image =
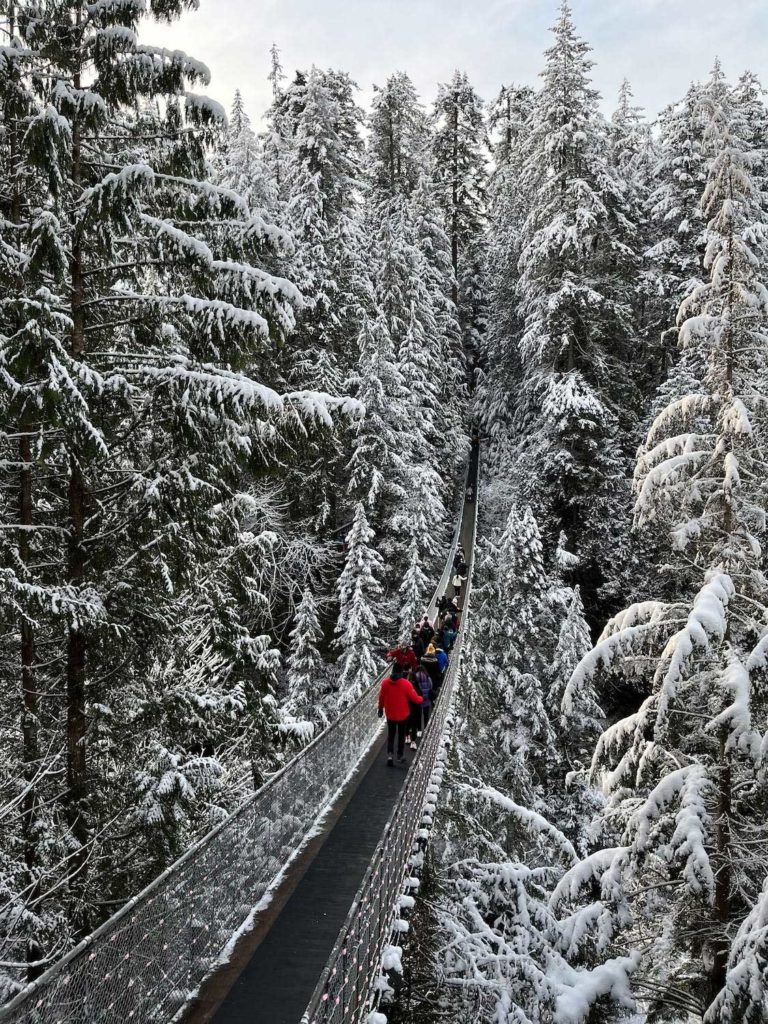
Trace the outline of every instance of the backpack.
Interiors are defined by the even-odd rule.
[[[417,690],[424,699],[428,699],[431,689],[431,681],[427,672],[421,667],[416,673],[414,677],[414,681],[417,685]]]

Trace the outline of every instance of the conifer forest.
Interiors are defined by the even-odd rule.
[[[480,438],[479,526],[455,732],[398,978],[380,1005],[388,1024],[767,1024],[768,1010],[768,104],[756,72],[729,77],[713,54],[702,54],[698,80],[660,112],[641,110],[626,79],[616,99],[597,94],[592,50],[568,1],[551,0],[552,33],[541,41],[540,77],[482,97],[460,69],[422,97],[404,70],[377,83],[369,103],[344,68],[292,67],[273,45],[266,117],[236,94],[227,110],[207,95],[211,75],[199,56],[152,45],[156,22],[174,23],[196,0],[0,0],[0,1005],[6,1003],[145,887],[350,706],[386,669],[387,649],[408,641],[438,582],[455,525],[472,438]]]

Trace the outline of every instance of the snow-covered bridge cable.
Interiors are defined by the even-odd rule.
[[[461,655],[468,619],[477,522],[477,503],[469,510],[473,517],[472,540],[468,553],[469,569],[464,598],[464,611],[446,679],[417,754],[413,761],[395,806],[309,1005],[300,1024],[362,1024],[376,1019],[375,1009],[378,1001],[377,981],[387,966],[382,960],[402,924],[400,920],[403,893],[418,886],[418,879],[411,877],[411,860],[418,849],[425,803],[433,804],[437,761],[445,747],[444,737],[451,717],[460,669]],[[474,473],[468,479],[477,496],[477,466],[475,462]]]
[[[288,864],[307,841],[319,819],[334,805],[343,786],[384,727],[377,715],[378,679],[363,696],[252,796],[91,935],[0,1010],[0,1024],[124,1024],[127,1020],[150,1024],[164,1024],[176,1018],[217,963],[232,934],[271,892]],[[461,528],[460,514],[444,571],[430,609],[447,585]]]

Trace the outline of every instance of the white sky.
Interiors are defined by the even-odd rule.
[[[184,50],[209,65],[213,78],[207,93],[229,108],[235,88],[240,87],[256,128],[268,103],[269,47],[277,42],[287,74],[314,64],[348,71],[362,88],[361,99],[365,105],[374,83],[381,84],[394,69],[408,71],[425,103],[433,101],[437,82],[447,80],[456,66],[465,70],[483,99],[491,99],[503,82],[536,83],[544,49],[551,43],[548,29],[556,17],[558,0],[200,0],[200,8],[171,26],[145,26],[143,41]],[[605,111],[610,111],[621,80],[626,75],[632,83],[637,101],[653,115],[672,100],[681,97],[691,80],[705,77],[717,55],[729,76],[735,78],[747,67],[768,79],[768,4],[761,0],[571,0],[577,27],[593,47],[594,83],[603,95]]]

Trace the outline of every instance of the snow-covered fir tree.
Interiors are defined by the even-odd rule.
[[[407,74],[399,72],[390,77],[383,87],[375,86],[370,119],[370,173],[374,190],[381,195],[410,194],[416,187],[423,173],[429,154],[430,135],[426,114],[419,100],[413,83]]]
[[[585,598],[592,606],[599,598],[599,582],[605,566],[605,535],[599,523],[620,518],[627,435],[634,429],[638,395],[634,386],[631,311],[627,286],[636,265],[626,188],[606,160],[607,129],[597,107],[597,95],[591,84],[589,46],[577,35],[568,4],[563,2],[554,31],[555,43],[547,52],[542,88],[535,100],[522,177],[531,208],[523,228],[518,293],[523,330],[518,342],[522,374],[515,413],[520,433],[519,470],[538,513],[557,537],[561,529],[576,538],[582,561],[578,574]],[[621,427],[624,449],[616,438]]]
[[[301,601],[297,609],[295,624],[290,633],[289,653],[287,660],[287,676],[288,698],[290,709],[297,719],[326,725],[328,720],[327,707],[327,698],[329,694],[328,677],[319,649],[322,638],[322,634],[316,602],[308,587],[303,593]]]
[[[253,129],[241,93],[237,89],[233,101],[227,126],[222,131],[223,138],[213,160],[214,172],[213,176],[217,183],[241,196],[252,210],[276,213],[277,194],[272,185],[262,146]]]
[[[564,707],[563,700],[566,687],[579,663],[591,648],[591,639],[578,587],[565,592],[566,613],[561,623],[550,674],[551,682],[547,697],[547,706],[550,715],[560,728],[563,744],[569,757],[574,758],[584,757],[594,746],[594,742],[601,730],[602,713],[594,689],[588,686],[580,689],[570,688],[568,701]]]
[[[284,172],[283,165],[288,134],[288,128],[284,122],[284,92],[282,84],[286,76],[281,62],[281,54],[278,45],[274,42],[270,49],[270,71],[268,77],[272,99],[272,103],[265,116],[267,123],[267,129],[264,134],[264,150],[278,194],[282,195]]]
[[[699,205],[706,176],[706,164],[703,146],[703,127],[699,86],[691,85],[682,101],[670,105],[659,117],[657,156],[651,177],[651,189],[648,199],[648,212],[654,235],[646,252],[656,283],[657,300],[649,312],[660,345],[662,369],[667,370],[676,353],[675,317],[683,299],[702,277],[701,255],[702,215]]]
[[[528,133],[534,94],[531,87],[503,87],[490,109],[489,124],[493,137],[494,166],[489,183],[489,224],[485,243],[487,250],[485,276],[487,301],[494,314],[489,319],[482,341],[480,366],[477,372],[473,406],[494,444],[484,457],[494,464],[498,461],[503,464],[509,455],[503,450],[503,443],[509,432],[515,406],[517,383],[520,378],[520,356],[516,341],[522,331],[516,291],[522,228],[528,212],[525,192],[522,187],[522,168],[524,145]]]
[[[375,651],[379,629],[378,614],[382,593],[380,581],[383,570],[382,559],[372,545],[374,531],[369,527],[363,503],[359,501],[355,507],[354,520],[346,539],[347,549],[344,568],[339,578],[337,589],[340,609],[336,628],[337,646],[340,652],[337,674],[340,707],[354,702],[368,686],[374,682],[382,663],[377,657]]]
[[[444,225],[435,190],[427,176],[423,175],[411,198],[411,206],[419,272],[424,288],[424,295],[430,307],[430,319],[434,319],[435,339],[429,347],[432,358],[429,371],[436,396],[434,419],[437,435],[434,445],[438,463],[444,474],[458,474],[465,458],[466,413],[468,404],[471,354],[461,329],[460,313],[452,297],[452,259],[449,235]]]
[[[401,604],[399,620],[400,624],[399,638],[401,643],[406,644],[410,643],[412,630],[421,617],[425,608],[428,584],[428,580],[423,571],[421,564],[422,559],[418,536],[413,536],[408,551],[408,566],[399,590]]]
[[[283,187],[287,202],[290,226],[298,247],[297,260],[303,293],[311,306],[300,316],[298,329],[303,340],[300,363],[292,372],[297,386],[310,378],[338,389],[347,362],[352,338],[348,322],[361,302],[365,282],[354,278],[360,274],[357,208],[362,172],[362,140],[360,129],[364,113],[355,103],[353,83],[346,74],[313,68],[290,86],[283,99],[287,109],[282,125],[290,134]]]
[[[453,275],[452,298],[458,312],[462,330],[464,348],[474,363],[481,346],[484,314],[483,260],[482,256],[486,195],[488,146],[482,101],[472,87],[465,72],[456,70],[450,82],[440,85],[434,108],[434,137],[435,185],[450,240]]]
[[[394,353],[391,336],[385,318],[381,314],[375,319],[365,318],[358,340],[358,362],[347,383],[347,387],[365,406],[365,415],[356,428],[351,445],[351,457],[347,468],[352,494],[366,505],[377,524],[390,518],[404,497],[405,462],[403,458],[404,442],[409,441],[406,390]]]
[[[666,376],[666,352],[660,344],[658,286],[656,269],[646,253],[656,240],[653,222],[648,213],[653,172],[658,158],[656,145],[651,126],[646,120],[642,108],[635,105],[631,84],[625,78],[620,88],[617,106],[611,118],[608,137],[610,163],[624,187],[626,200],[625,221],[619,228],[619,235],[637,253],[638,260],[628,281],[627,297],[632,307],[632,319],[635,336],[632,355],[634,378],[639,399],[638,414],[644,412],[643,401]]]

